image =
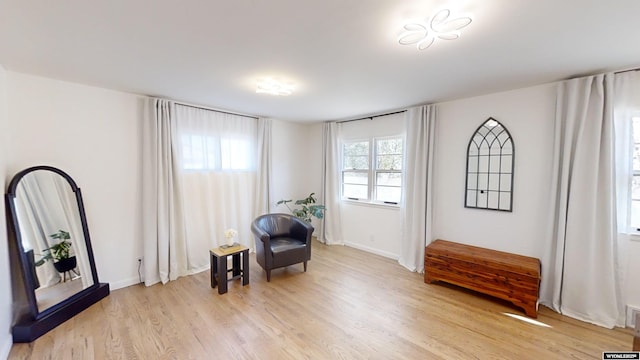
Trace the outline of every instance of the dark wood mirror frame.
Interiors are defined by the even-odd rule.
[[[80,189],[72,178],[62,170],[49,166],[36,166],[24,170],[16,174],[10,182],[5,198],[5,202],[7,217],[7,229],[12,271],[12,284],[14,304],[14,322],[12,333],[14,343],[31,342],[105,297],[110,293],[109,284],[99,282],[95,265],[83,203]],[[36,285],[33,276],[27,275],[32,271],[29,267],[29,261],[23,247],[15,200],[18,184],[25,175],[38,170],[50,171],[61,176],[67,181],[75,195],[87,251],[88,259],[93,279],[93,284],[50,307],[39,312],[35,293]]]

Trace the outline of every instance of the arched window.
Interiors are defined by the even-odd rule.
[[[513,197],[512,198],[514,159],[515,149],[509,132],[501,123],[490,117],[476,130],[469,142],[467,152],[467,162],[465,207],[487,209],[503,211],[512,211]]]

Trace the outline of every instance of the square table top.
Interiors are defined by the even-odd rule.
[[[233,245],[232,246],[223,248],[224,247],[219,247],[211,249],[210,250],[211,253],[219,257],[224,256],[230,255],[242,252],[242,251],[249,250],[249,248],[243,245],[237,243]]]

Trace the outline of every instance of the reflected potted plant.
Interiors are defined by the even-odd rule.
[[[50,235],[53,239],[60,240],[58,243],[44,250],[44,256],[34,265],[39,266],[48,260],[53,260],[53,264],[57,271],[61,273],[73,270],[77,265],[77,260],[75,256],[71,256],[71,245],[69,232],[60,229],[58,232]]]
[[[293,215],[309,223],[311,223],[313,217],[320,219],[322,219],[324,215],[324,211],[326,210],[325,206],[320,204],[316,204],[317,202],[315,197],[315,193],[311,193],[308,197],[304,199],[296,200],[294,204],[300,207],[292,209],[288,204],[294,200],[281,200],[277,202],[277,206],[278,205],[284,204],[289,210]]]

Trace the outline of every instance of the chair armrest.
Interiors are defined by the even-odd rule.
[[[257,227],[255,223],[252,223],[251,229],[256,238],[260,239],[263,243],[264,242],[268,243],[270,240],[270,236],[267,232],[262,229],[258,227]]]
[[[297,238],[303,240],[308,244],[310,244],[311,238],[314,228],[311,224],[297,218],[292,221],[290,232],[293,238]]]

